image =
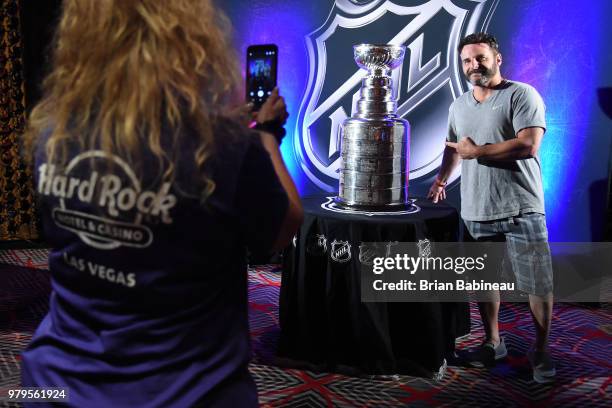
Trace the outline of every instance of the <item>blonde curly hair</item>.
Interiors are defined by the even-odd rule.
[[[181,136],[180,127],[187,122],[195,129],[199,138],[194,154],[195,163],[201,168],[210,156],[214,147],[213,124],[237,87],[239,76],[235,55],[227,35],[231,27],[227,18],[208,0],[64,0],[62,17],[56,32],[52,54],[52,68],[43,85],[43,97],[30,114],[25,142],[31,157],[44,131],[51,131],[44,147],[49,162],[63,165],[67,159],[67,145],[76,143],[80,149],[101,149],[110,154],[116,154],[132,163],[140,163],[144,149],[154,155],[159,162],[163,180],[171,179],[175,176],[177,156],[163,146],[175,146]],[[203,174],[206,197],[214,190],[214,183]],[[161,131],[169,125],[171,132]]]

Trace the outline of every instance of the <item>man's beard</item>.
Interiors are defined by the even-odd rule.
[[[475,86],[486,86],[493,77],[497,74],[499,70],[498,66],[494,64],[491,68],[487,68],[483,67],[476,70],[472,70],[468,72],[466,76],[468,80]],[[481,77],[473,78],[471,75],[475,73],[479,73]]]

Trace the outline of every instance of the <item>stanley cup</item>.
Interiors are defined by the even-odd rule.
[[[386,211],[404,208],[408,203],[407,167],[409,158],[409,123],[396,115],[397,104],[392,91],[391,71],[402,64],[405,53],[405,46],[361,44],[354,46],[354,58],[358,66],[369,71],[368,75],[363,78],[356,114],[342,123],[342,162],[340,178],[339,192],[336,202],[345,207],[361,208],[376,211]]]

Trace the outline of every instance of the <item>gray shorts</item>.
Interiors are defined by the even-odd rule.
[[[500,236],[505,236],[507,252],[507,257],[510,261],[518,289],[524,292],[542,296],[553,292],[553,272],[545,216],[538,213],[527,213],[512,217],[490,221],[464,221],[472,237],[479,241],[491,241]]]

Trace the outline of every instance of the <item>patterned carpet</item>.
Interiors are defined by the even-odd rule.
[[[500,323],[510,356],[491,370],[471,369],[449,366],[443,379],[438,382],[420,378],[401,376],[383,378],[360,378],[328,373],[321,373],[277,367],[275,353],[279,335],[278,318],[278,298],[280,287],[280,272],[273,266],[263,266],[249,270],[250,318],[254,357],[250,368],[259,388],[259,399],[262,407],[365,407],[439,406],[510,407],[568,406],[575,407],[610,407],[612,387],[612,313],[609,308],[598,309],[559,304],[555,306],[551,343],[552,353],[557,362],[557,378],[554,384],[542,386],[533,382],[525,354],[532,334],[531,319],[525,304],[508,304],[501,306]],[[28,342],[36,326],[46,311],[49,287],[49,279],[46,262],[46,252],[42,250],[0,250],[0,389],[19,384],[19,354]],[[469,347],[477,344],[482,333],[477,310],[472,306],[473,323],[472,334],[458,344],[459,348]]]

